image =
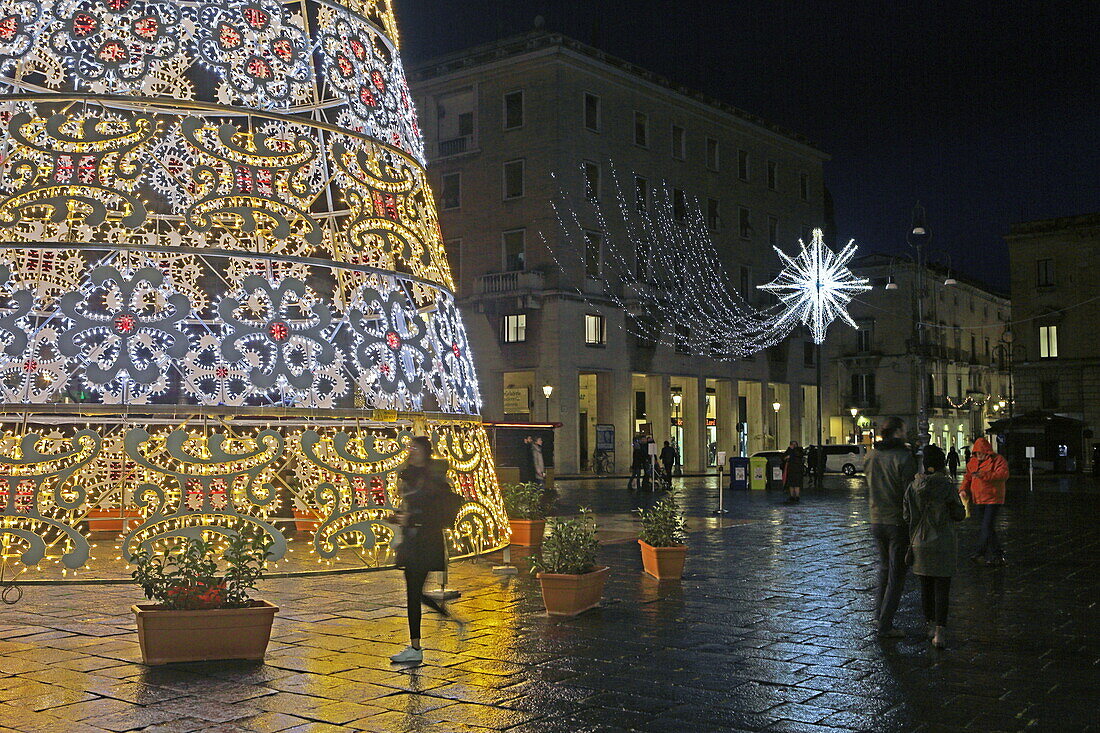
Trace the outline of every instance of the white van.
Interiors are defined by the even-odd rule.
[[[863,472],[864,461],[868,450],[867,445],[859,444],[848,444],[844,445],[825,445],[823,449],[825,457],[825,472],[840,472],[847,476],[851,476],[858,472]]]

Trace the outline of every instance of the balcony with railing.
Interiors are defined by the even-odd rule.
[[[477,280],[477,291],[478,295],[502,296],[525,295],[540,291],[545,288],[545,278],[542,272],[530,270],[517,270],[500,273],[492,273],[480,276]]]
[[[438,144],[438,157],[443,158],[465,153],[472,148],[472,136],[462,136],[445,140],[441,140]]]

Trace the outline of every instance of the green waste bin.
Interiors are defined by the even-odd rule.
[[[762,456],[758,457],[754,456],[749,459],[750,473],[750,490],[766,490],[768,482],[768,459]]]

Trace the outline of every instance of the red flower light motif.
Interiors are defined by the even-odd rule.
[[[366,48],[364,44],[357,39],[350,39],[349,44],[354,55],[361,60],[365,59],[366,55]]]
[[[219,43],[223,49],[230,50],[240,46],[243,39],[241,33],[231,26],[224,23],[219,27],[218,34]]]
[[[268,332],[271,339],[277,342],[285,341],[289,336],[290,331],[288,326],[285,322],[277,321],[270,324],[268,328]]]
[[[372,108],[377,107],[377,101],[371,89],[367,86],[360,87],[360,99],[365,106]]]
[[[400,348],[402,342],[399,336],[394,332],[391,331],[386,334],[385,339],[388,345],[391,349],[396,350]]]
[[[0,40],[9,41],[13,40],[18,33],[20,28],[19,19],[13,15],[0,20]]]
[[[295,55],[293,46],[289,40],[283,39],[277,39],[272,45],[272,51],[281,60],[288,63],[292,61]]]
[[[117,331],[122,334],[129,334],[135,330],[137,322],[133,315],[125,314],[117,316],[114,320],[114,325]]]
[[[223,366],[218,366],[215,370],[215,375],[220,379],[224,379],[228,377],[229,371],[227,367]]]
[[[383,374],[388,376],[391,371],[391,366],[387,363],[383,363],[379,365],[379,371]]]
[[[271,79],[274,75],[270,64],[265,60],[257,56],[253,56],[246,64],[246,70],[249,75],[258,79]]]
[[[108,0],[107,4],[110,9],[116,12],[124,10],[130,5],[132,0]]]
[[[350,59],[341,53],[336,60],[337,66],[342,76],[349,79],[354,73],[354,67]]]
[[[154,17],[146,17],[137,21],[134,25],[134,32],[140,37],[150,40],[154,39],[157,35],[159,30],[159,23]]]
[[[37,360],[33,359],[29,359],[24,362],[23,368],[24,372],[29,373],[33,373],[37,371],[39,366]]]
[[[95,17],[87,13],[80,12],[76,14],[73,19],[73,35],[77,38],[85,38],[93,34],[97,31],[99,23]]]
[[[458,358],[461,359],[461,350],[457,343],[452,343],[452,350],[457,359]]]
[[[246,22],[256,30],[262,30],[269,23],[269,17],[267,13],[258,7],[252,6],[244,8],[243,13]]]
[[[384,93],[386,88],[385,80],[380,70],[375,69],[371,71],[371,79],[374,85],[379,91]]]
[[[117,41],[109,41],[103,45],[97,55],[102,62],[109,63],[123,63],[128,57],[128,53],[124,45]]]

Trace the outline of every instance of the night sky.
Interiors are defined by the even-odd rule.
[[[396,0],[406,64],[532,29],[535,15],[543,15],[548,30],[559,31],[807,136],[834,158],[826,167],[826,183],[834,198],[840,239],[855,238],[864,252],[906,253],[905,234],[916,199],[927,206],[933,256],[963,273],[1008,292],[1008,259],[1003,237],[1012,222],[1100,212],[1100,12],[1094,2],[1019,2],[767,0]]]

